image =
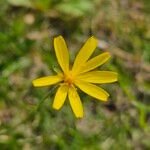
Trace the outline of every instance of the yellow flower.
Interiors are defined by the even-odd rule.
[[[83,116],[83,108],[79,95],[78,95],[76,87],[77,87],[89,95],[99,100],[106,101],[109,95],[106,91],[98,86],[93,84],[110,83],[117,81],[117,73],[109,71],[100,71],[96,70],[92,71],[94,69],[103,64],[110,58],[110,54],[107,52],[105,52],[93,58],[89,59],[92,54],[97,46],[98,44],[98,40],[92,36],[86,42],[81,49],[76,57],[76,58],[72,67],[72,69],[70,69],[69,62],[69,54],[65,41],[62,36],[57,36],[59,37],[54,38],[54,46],[57,59],[60,66],[62,70],[62,72],[54,76],[48,76],[40,78],[33,80],[33,84],[35,87],[48,86],[55,84],[60,83],[59,86],[60,85],[56,92],[53,104],[53,108],[57,110],[61,108],[65,101],[68,94],[69,101],[72,109],[74,113],[77,118],[82,118]]]

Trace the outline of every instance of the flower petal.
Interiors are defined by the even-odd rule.
[[[81,89],[82,91],[95,98],[100,100],[107,101],[107,99],[109,95],[105,90],[93,84],[79,80],[76,80],[75,83],[75,85]]]
[[[38,87],[47,86],[55,84],[63,80],[62,79],[59,75],[55,75],[57,76],[48,76],[39,78],[32,81],[33,86]]]
[[[116,72],[108,71],[93,71],[85,73],[84,73],[78,76],[77,75],[77,79],[84,80],[82,81],[93,83],[111,83],[117,81],[118,77],[118,74]]]
[[[98,40],[97,39],[96,40],[93,36],[89,38],[83,46],[77,55],[73,66],[72,71],[75,73],[73,74],[78,74],[76,73],[80,72],[81,66],[87,61],[94,51],[98,44]]]
[[[110,54],[108,52],[104,52],[106,53],[103,53],[93,58],[88,61],[83,65],[80,73],[83,73],[94,69],[99,66],[103,64],[110,58]]]
[[[67,46],[63,37],[61,36],[57,36],[59,37],[54,38],[54,46],[56,55],[58,62],[60,65],[63,71],[66,72],[69,70],[69,55]]]
[[[75,88],[76,87],[71,87],[70,86],[68,95],[71,107],[74,113],[77,118],[82,118],[83,116],[83,108],[82,103],[78,94]]]
[[[63,106],[64,103],[67,96],[68,88],[68,86],[67,86],[63,84],[63,85],[60,86],[57,91],[55,95],[54,101],[53,104],[52,108],[53,106],[53,108],[58,110],[59,109]]]

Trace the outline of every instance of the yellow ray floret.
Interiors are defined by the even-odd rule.
[[[76,117],[81,118],[83,117],[83,109],[81,101],[79,96],[74,86],[70,87],[69,90],[68,95],[70,104],[73,111]]]
[[[59,75],[55,75],[57,76],[51,76],[43,77],[33,80],[32,82],[35,87],[49,86],[57,83],[63,80],[62,79]]]
[[[68,85],[67,87],[64,83],[62,86],[61,84],[57,91],[55,96],[53,104],[53,108],[58,110],[59,109],[61,108],[64,103],[67,96],[68,90]]]
[[[87,61],[94,51],[98,44],[98,40],[92,36],[92,37],[88,39],[81,49],[77,55],[72,68],[72,71],[76,74],[79,72],[83,64]]]
[[[67,46],[62,36],[57,36],[59,37],[54,38],[54,46],[57,59],[60,66],[62,70],[62,73],[60,73],[54,76],[48,76],[36,79],[32,82],[35,87],[48,86],[55,84],[59,84],[60,85],[55,95],[53,104],[53,108],[57,110],[61,108],[63,105],[68,95],[68,97],[72,110],[77,118],[82,118],[83,116],[83,108],[81,100],[77,92],[76,86],[77,87],[87,94],[99,100],[106,101],[108,100],[109,94],[103,89],[96,85],[94,85],[94,83],[98,84],[105,83],[110,83],[114,82],[118,80],[118,74],[114,72],[110,71],[98,71],[92,70],[103,64],[110,58],[110,53],[106,52],[97,56],[93,58],[89,59],[94,51],[98,44],[98,40],[92,36],[86,42],[81,49],[77,55],[72,68],[70,71],[69,66],[69,54]]]
[[[90,71],[92,72],[87,72],[79,75],[78,77],[77,75],[77,79],[87,82],[94,83],[100,83],[98,84],[107,83],[111,83],[117,81],[118,77],[118,74],[116,72],[108,71]]]
[[[54,46],[57,59],[63,71],[64,72],[70,71],[69,70],[69,55],[66,43],[65,42],[65,41],[62,36],[57,36],[59,37],[54,38]]]
[[[90,83],[79,80],[76,80],[75,83],[75,85],[79,88],[84,92],[93,97],[99,100],[106,101],[107,101],[107,99],[109,95],[105,90],[93,84],[90,84]]]
[[[106,62],[110,57],[110,54],[108,52],[104,52],[106,53],[103,53],[95,57],[90,59],[90,60],[83,64],[81,69],[79,73],[82,73],[90,71],[100,66]]]

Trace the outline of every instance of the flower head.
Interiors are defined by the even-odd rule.
[[[103,64],[110,58],[110,54],[107,52],[105,52],[93,58],[89,59],[92,54],[97,46],[98,44],[98,40],[92,36],[86,42],[81,49],[77,55],[73,65],[71,69],[70,70],[69,61],[69,53],[65,41],[62,36],[57,36],[59,37],[54,38],[54,46],[57,59],[60,66],[62,70],[62,72],[57,74],[58,75],[44,77],[33,80],[33,84],[35,87],[48,86],[56,84],[60,85],[56,92],[53,104],[53,108],[58,110],[62,107],[68,95],[68,98],[72,109],[76,117],[81,118],[83,117],[83,108],[79,95],[78,95],[76,87],[77,87],[87,94],[99,100],[106,101],[108,100],[109,94],[103,89],[98,86],[93,84],[110,83],[117,81],[117,73],[109,71],[103,71],[93,70]]]

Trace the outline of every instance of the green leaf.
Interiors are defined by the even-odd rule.
[[[90,11],[91,13],[93,9],[93,6],[91,2],[89,1],[84,1],[86,0],[80,1],[76,0],[78,1],[71,1],[67,3],[62,3],[60,4],[55,8],[62,12],[68,15],[70,15],[70,14],[76,17],[81,17],[86,14],[86,13]]]
[[[17,70],[23,69],[29,66],[30,64],[30,60],[25,58],[21,58],[17,61],[15,61],[7,66],[2,72],[3,77],[7,77]]]

